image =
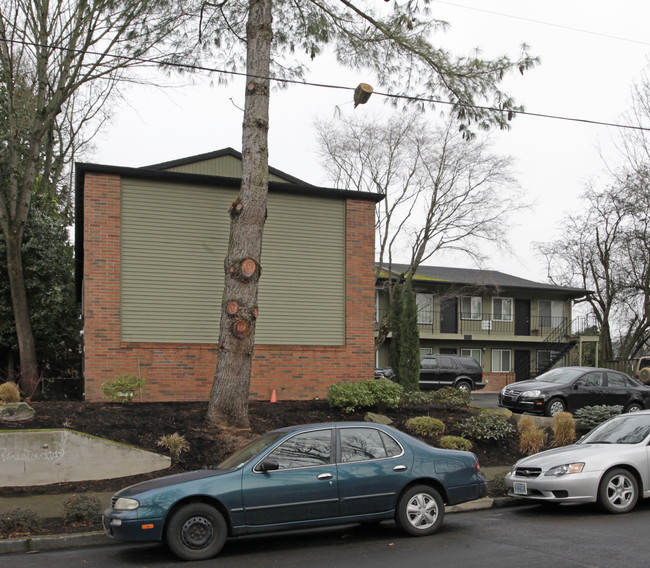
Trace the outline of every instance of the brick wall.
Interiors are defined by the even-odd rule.
[[[508,384],[515,382],[515,378],[513,373],[484,373],[483,378],[489,382],[483,390],[485,392],[499,392],[502,388]]]
[[[85,398],[89,401],[104,401],[101,385],[121,374],[141,374],[145,381],[141,399],[148,401],[202,401],[208,399],[216,366],[217,346],[192,344],[123,343],[120,339],[120,177],[114,175],[86,173],[84,190],[84,354]],[[346,210],[346,345],[333,347],[255,345],[250,394],[250,399],[269,400],[274,389],[278,399],[309,399],[325,396],[329,384],[343,380],[359,380],[372,377],[374,372],[374,209],[373,201],[348,200]]]

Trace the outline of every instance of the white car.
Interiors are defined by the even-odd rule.
[[[650,411],[641,411],[630,414],[623,414],[615,417],[598,426],[574,444],[545,451],[519,460],[504,479],[509,496],[540,502],[571,503],[598,502],[605,511],[612,513],[624,513],[633,509],[639,497],[650,498],[650,465],[649,461],[650,447]]]

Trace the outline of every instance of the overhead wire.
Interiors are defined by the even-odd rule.
[[[641,131],[650,131],[650,127],[641,126],[574,117],[510,109],[502,109],[495,107],[457,102],[416,95],[403,95],[378,91],[374,91],[373,95],[387,98],[410,101],[444,105],[488,111],[493,112],[580,123]],[[168,67],[200,72],[215,73],[270,81],[280,83],[350,91],[354,92],[356,87],[278,77],[271,77],[252,75],[245,72],[215,68],[202,65],[183,63],[117,54],[112,57],[135,63]],[[46,45],[22,40],[6,39],[6,43],[13,43],[33,47],[80,53],[97,56],[106,55],[101,53],[85,50],[74,50],[70,48]]]

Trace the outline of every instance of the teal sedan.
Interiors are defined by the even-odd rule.
[[[278,531],[393,519],[401,530],[414,537],[434,534],[442,524],[445,504],[457,504],[486,496],[487,486],[475,455],[469,452],[437,449],[388,426],[358,422],[345,422],[288,427],[272,431],[252,441],[214,468],[167,476],[130,486],[115,494],[103,516],[104,527],[111,538],[131,542],[164,542],[175,555],[184,560],[200,560],[213,557],[221,550],[227,538]]]

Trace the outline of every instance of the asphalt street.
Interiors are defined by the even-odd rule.
[[[411,538],[403,536],[392,523],[296,533],[287,533],[261,538],[247,538],[228,542],[218,558],[190,564],[197,567],[240,568],[244,566],[257,566],[291,568],[390,568],[406,566],[481,568],[502,568],[506,566],[525,566],[529,568],[568,568],[572,567],[625,568],[646,568],[650,560],[647,545],[647,528],[650,524],[650,502],[644,501],[631,513],[624,515],[606,515],[594,506],[519,506],[448,515],[440,532],[429,538]],[[29,554],[2,555],[3,565],[15,568],[68,568],[73,565],[88,568],[120,567],[141,568],[173,568],[180,564],[162,545],[117,545]]]

